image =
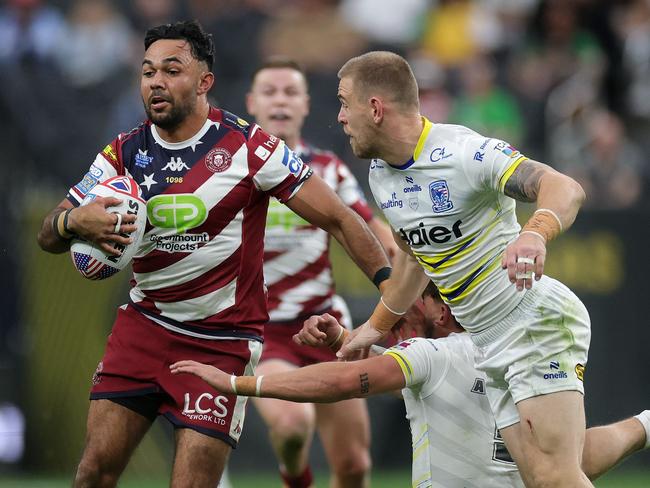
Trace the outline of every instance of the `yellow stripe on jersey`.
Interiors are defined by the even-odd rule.
[[[433,273],[456,265],[477,248],[488,237],[495,226],[499,223],[502,212],[500,211],[495,213],[491,222],[476,234],[469,236],[452,249],[444,253],[439,253],[432,256],[414,252],[413,253],[416,258],[426,269]]]
[[[522,155],[516,159],[510,167],[504,172],[499,181],[499,190],[503,192],[505,185],[516,169],[522,162],[528,159],[528,158]]]
[[[499,252],[482,263],[467,276],[463,278],[459,284],[449,288],[443,288],[439,287],[439,291],[443,299],[447,302],[464,299],[472,291],[496,269],[500,266],[500,261],[501,253]]]
[[[423,129],[418,140],[416,147],[414,151],[413,160],[417,161],[423,148],[429,133],[433,125],[426,117],[422,116],[422,120],[424,124]]]
[[[394,358],[397,362],[401,369],[405,377],[406,383],[408,385],[412,379],[412,368],[408,360],[397,352],[393,350],[389,350],[384,353]]]

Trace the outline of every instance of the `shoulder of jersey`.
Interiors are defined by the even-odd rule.
[[[149,120],[146,120],[137,126],[126,132],[121,133],[118,135],[118,139],[121,143],[125,143],[128,140],[139,134],[143,134],[144,132],[151,124]]]
[[[456,124],[444,124],[434,124],[433,127],[432,132],[435,131],[437,138],[446,139],[444,138],[455,139],[471,136],[479,136],[479,134],[473,130],[465,126],[460,125]]]
[[[221,119],[220,123],[230,129],[240,133],[248,140],[252,133],[255,126],[250,124],[245,120],[223,109],[219,109],[221,113]]]

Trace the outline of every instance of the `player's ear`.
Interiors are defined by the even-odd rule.
[[[441,320],[443,324],[448,325],[451,319],[452,319],[452,315],[450,309],[448,305],[442,302],[441,307],[441,316],[440,320]]]
[[[384,105],[382,100],[376,97],[371,97],[369,100],[369,104],[371,109],[371,113],[374,123],[378,125],[383,120],[384,114]]]
[[[208,93],[212,87],[214,83],[214,73],[207,71],[201,73],[197,89],[197,95],[203,95]]]

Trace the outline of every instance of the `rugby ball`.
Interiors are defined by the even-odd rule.
[[[116,176],[95,185],[82,201],[81,206],[88,204],[98,197],[114,197],[123,201],[120,205],[105,208],[109,213],[132,214],[136,215],[136,222],[137,230],[130,234],[120,234],[124,236],[133,238],[133,242],[126,246],[114,242],[114,248],[121,250],[122,254],[118,256],[106,254],[97,244],[78,238],[73,239],[70,249],[72,260],[76,269],[86,278],[93,280],[100,280],[108,278],[124,268],[129,264],[141,243],[145,228],[147,212],[146,203],[143,199],[141,190],[136,181],[127,176]]]

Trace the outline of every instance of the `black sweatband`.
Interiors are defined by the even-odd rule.
[[[392,271],[392,267],[383,267],[376,272],[372,280],[375,286],[378,288],[381,283],[386,280],[389,279]]]
[[[69,209],[65,211],[64,210],[64,214],[63,227],[64,231],[72,235],[74,235],[74,232],[71,232],[68,227],[68,219],[70,212],[74,209]]]

